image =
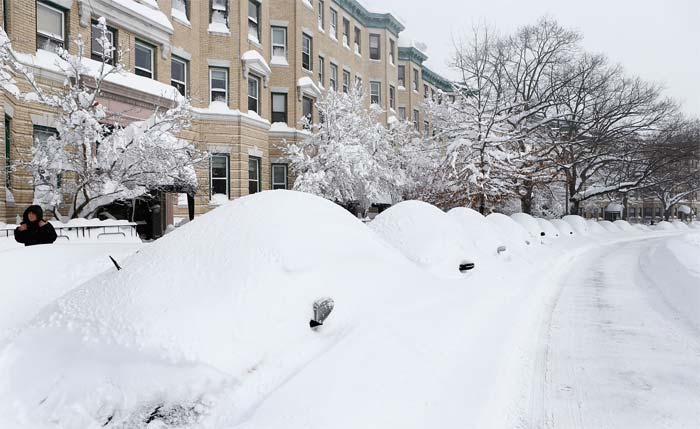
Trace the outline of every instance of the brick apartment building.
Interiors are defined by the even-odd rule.
[[[354,0],[1,0],[0,9],[4,26],[22,62],[32,69],[42,85],[62,86],[64,77],[49,64],[52,53],[58,45],[77,52],[73,40],[80,34],[91,57],[100,58],[100,46],[94,40],[96,18],[104,16],[116,45],[121,46],[124,63],[130,75],[122,82],[114,81],[105,86],[101,102],[127,120],[146,119],[156,106],[169,106],[173,89],[192,98],[193,126],[179,137],[192,141],[212,154],[210,161],[198,169],[199,190],[195,196],[195,214],[203,214],[224,199],[232,199],[264,190],[291,187],[289,170],[279,148],[283,141],[293,142],[305,137],[298,120],[307,115],[315,122],[319,121],[313,103],[326,89],[345,90],[359,81],[368,95],[367,102],[378,103],[385,112],[381,120],[386,124],[392,116],[412,120],[419,131],[428,133],[431,126],[420,110],[423,100],[440,90],[450,91],[449,82],[423,65],[426,58],[425,49],[402,38],[403,24],[389,13],[376,13]],[[33,140],[55,133],[53,112],[20,101],[0,90],[0,113],[5,144],[0,166],[4,167],[29,153]],[[0,221],[12,222],[33,200],[32,177],[20,168],[3,175],[4,194],[0,194]],[[162,196],[162,225],[187,215],[186,198],[175,193]]]

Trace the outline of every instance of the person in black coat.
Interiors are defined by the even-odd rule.
[[[57,239],[57,235],[53,226],[48,222],[43,219],[43,211],[41,207],[37,205],[32,205],[26,209],[23,215],[23,220],[13,233],[16,241],[27,246],[42,244],[48,244],[52,243]]]

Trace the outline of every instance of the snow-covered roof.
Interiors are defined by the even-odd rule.
[[[304,76],[298,80],[297,85],[299,92],[299,100],[301,101],[303,94],[306,94],[316,98],[320,97],[321,91],[309,76]]]
[[[164,83],[128,72],[110,74],[105,81],[141,92],[164,98],[170,100],[178,100],[181,96],[178,91],[173,87]],[[17,60],[24,65],[35,69],[39,69],[39,76],[51,79],[51,77],[41,73],[42,70],[54,74],[54,78],[60,78],[62,83],[65,78],[64,70],[68,69],[68,63],[63,60],[55,53],[48,51],[39,49],[34,55],[22,53],[15,53]],[[88,72],[88,75],[94,77],[100,73],[101,62],[83,57],[81,60]],[[104,67],[111,68],[109,64]]]
[[[218,101],[212,101],[207,108],[191,108],[194,117],[198,119],[207,120],[232,121],[241,121],[266,130],[270,128],[270,122],[256,114],[255,112],[242,112],[237,109],[231,110],[226,103]]]
[[[251,71],[263,77],[265,87],[267,87],[269,82],[269,78],[271,74],[271,69],[270,67],[262,55],[257,50],[249,50],[242,55],[241,59],[243,66],[243,74],[245,79],[248,79],[249,72]]]
[[[621,213],[623,212],[623,205],[615,202],[610,202],[606,207],[604,212]]]

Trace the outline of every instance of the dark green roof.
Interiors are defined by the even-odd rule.
[[[421,64],[427,59],[427,55],[417,49],[413,47],[398,47],[399,60],[413,62],[417,64]]]
[[[422,77],[424,81],[446,92],[452,92],[453,88],[452,83],[447,79],[443,77],[431,70],[425,66],[422,66]]]
[[[379,28],[386,29],[396,36],[406,28],[390,13],[377,13],[368,11],[364,6],[355,0],[333,0],[337,4],[356,19],[361,24],[369,28]]]

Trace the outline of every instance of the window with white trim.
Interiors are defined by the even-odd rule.
[[[302,99],[302,108],[303,116],[306,120],[305,125],[304,123],[304,128],[309,129],[313,121],[313,108],[314,100],[309,97],[304,96]]]
[[[222,24],[228,26],[228,0],[211,0],[210,23],[215,24]]]
[[[187,95],[188,77],[188,63],[186,60],[179,58],[175,56],[171,56],[171,86],[175,87],[181,95],[185,96]]]
[[[312,43],[312,37],[302,32],[302,67],[307,70],[312,71],[312,50],[313,52]]]
[[[373,104],[380,104],[381,100],[381,82],[371,81],[370,84],[370,103]]]
[[[357,25],[354,29],[354,48],[356,53],[361,54],[361,30]]]
[[[188,0],[172,0],[171,8],[180,12],[187,18],[189,19],[189,4]]]
[[[419,89],[419,72],[417,69],[413,69],[413,90],[418,91]]]
[[[210,160],[210,198],[215,195],[225,195],[228,199],[229,195],[229,177],[230,169],[229,154],[212,154]]]
[[[395,87],[392,85],[390,85],[389,88],[389,106],[391,109],[395,109]]]
[[[338,37],[338,31],[337,27],[338,23],[337,18],[338,20],[338,14],[336,10],[332,8],[330,8],[330,24],[329,22],[330,35],[332,38],[337,39]]]
[[[377,60],[381,60],[381,36],[378,34],[369,34],[369,53],[370,59]]]
[[[338,70],[338,66],[335,64],[331,63],[330,66],[330,87],[333,91],[337,91]]]
[[[390,64],[395,64],[395,41],[392,39],[390,39],[389,56]]]
[[[416,130],[419,130],[419,111],[416,109],[414,109],[413,112],[413,123]]]
[[[276,123],[274,122],[288,123],[287,108],[287,93],[272,93],[271,95],[272,101],[271,122]]]
[[[248,15],[248,39],[254,42],[260,43],[260,3],[252,0],[249,0]]]
[[[345,47],[349,47],[350,37],[350,23],[348,19],[344,18],[343,19],[343,44]]]
[[[146,43],[137,40],[135,44],[135,74],[148,78],[155,79],[155,47]]]
[[[42,2],[37,1],[36,6],[37,13],[36,28],[37,37],[36,38],[37,49],[44,49],[52,52],[59,48],[64,48],[66,38],[65,29],[65,11]]]
[[[113,64],[116,54],[116,50],[114,44],[117,39],[116,32],[113,28],[107,27],[103,30],[96,21],[91,24],[91,59],[101,62],[103,61],[103,55],[106,63]],[[108,50],[105,56],[104,54],[105,50],[103,44],[108,44]],[[103,41],[103,35],[107,39]]]
[[[324,73],[325,69],[325,60],[323,56],[319,55],[318,58],[318,74],[319,82],[321,86],[326,86],[324,85],[325,81],[325,77]]]
[[[362,89],[363,81],[361,77],[356,75],[355,80],[355,85],[356,89],[358,89],[361,94],[363,89],[363,87]]]
[[[403,65],[399,65],[398,68],[398,85],[401,87],[405,87],[405,66]]]
[[[402,120],[406,120],[406,109],[404,106],[400,106],[398,109],[399,119]]]
[[[320,30],[324,30],[325,20],[324,0],[319,0],[318,3],[318,26]]]
[[[346,70],[343,70],[343,88],[342,88],[344,93],[348,93],[349,92],[350,78],[350,72]]]
[[[272,56],[276,58],[287,60],[287,27],[272,27]]]
[[[261,185],[260,164],[261,160],[259,157],[249,156],[249,194],[253,194],[261,191]]]
[[[288,177],[288,168],[287,164],[280,163],[271,164],[271,187],[273,190],[280,189],[287,189]]]
[[[250,74],[248,78],[248,110],[260,114],[260,78],[251,74]]]
[[[228,69],[222,68],[209,68],[210,92],[210,102],[215,102],[213,101],[222,102],[228,104]]]

